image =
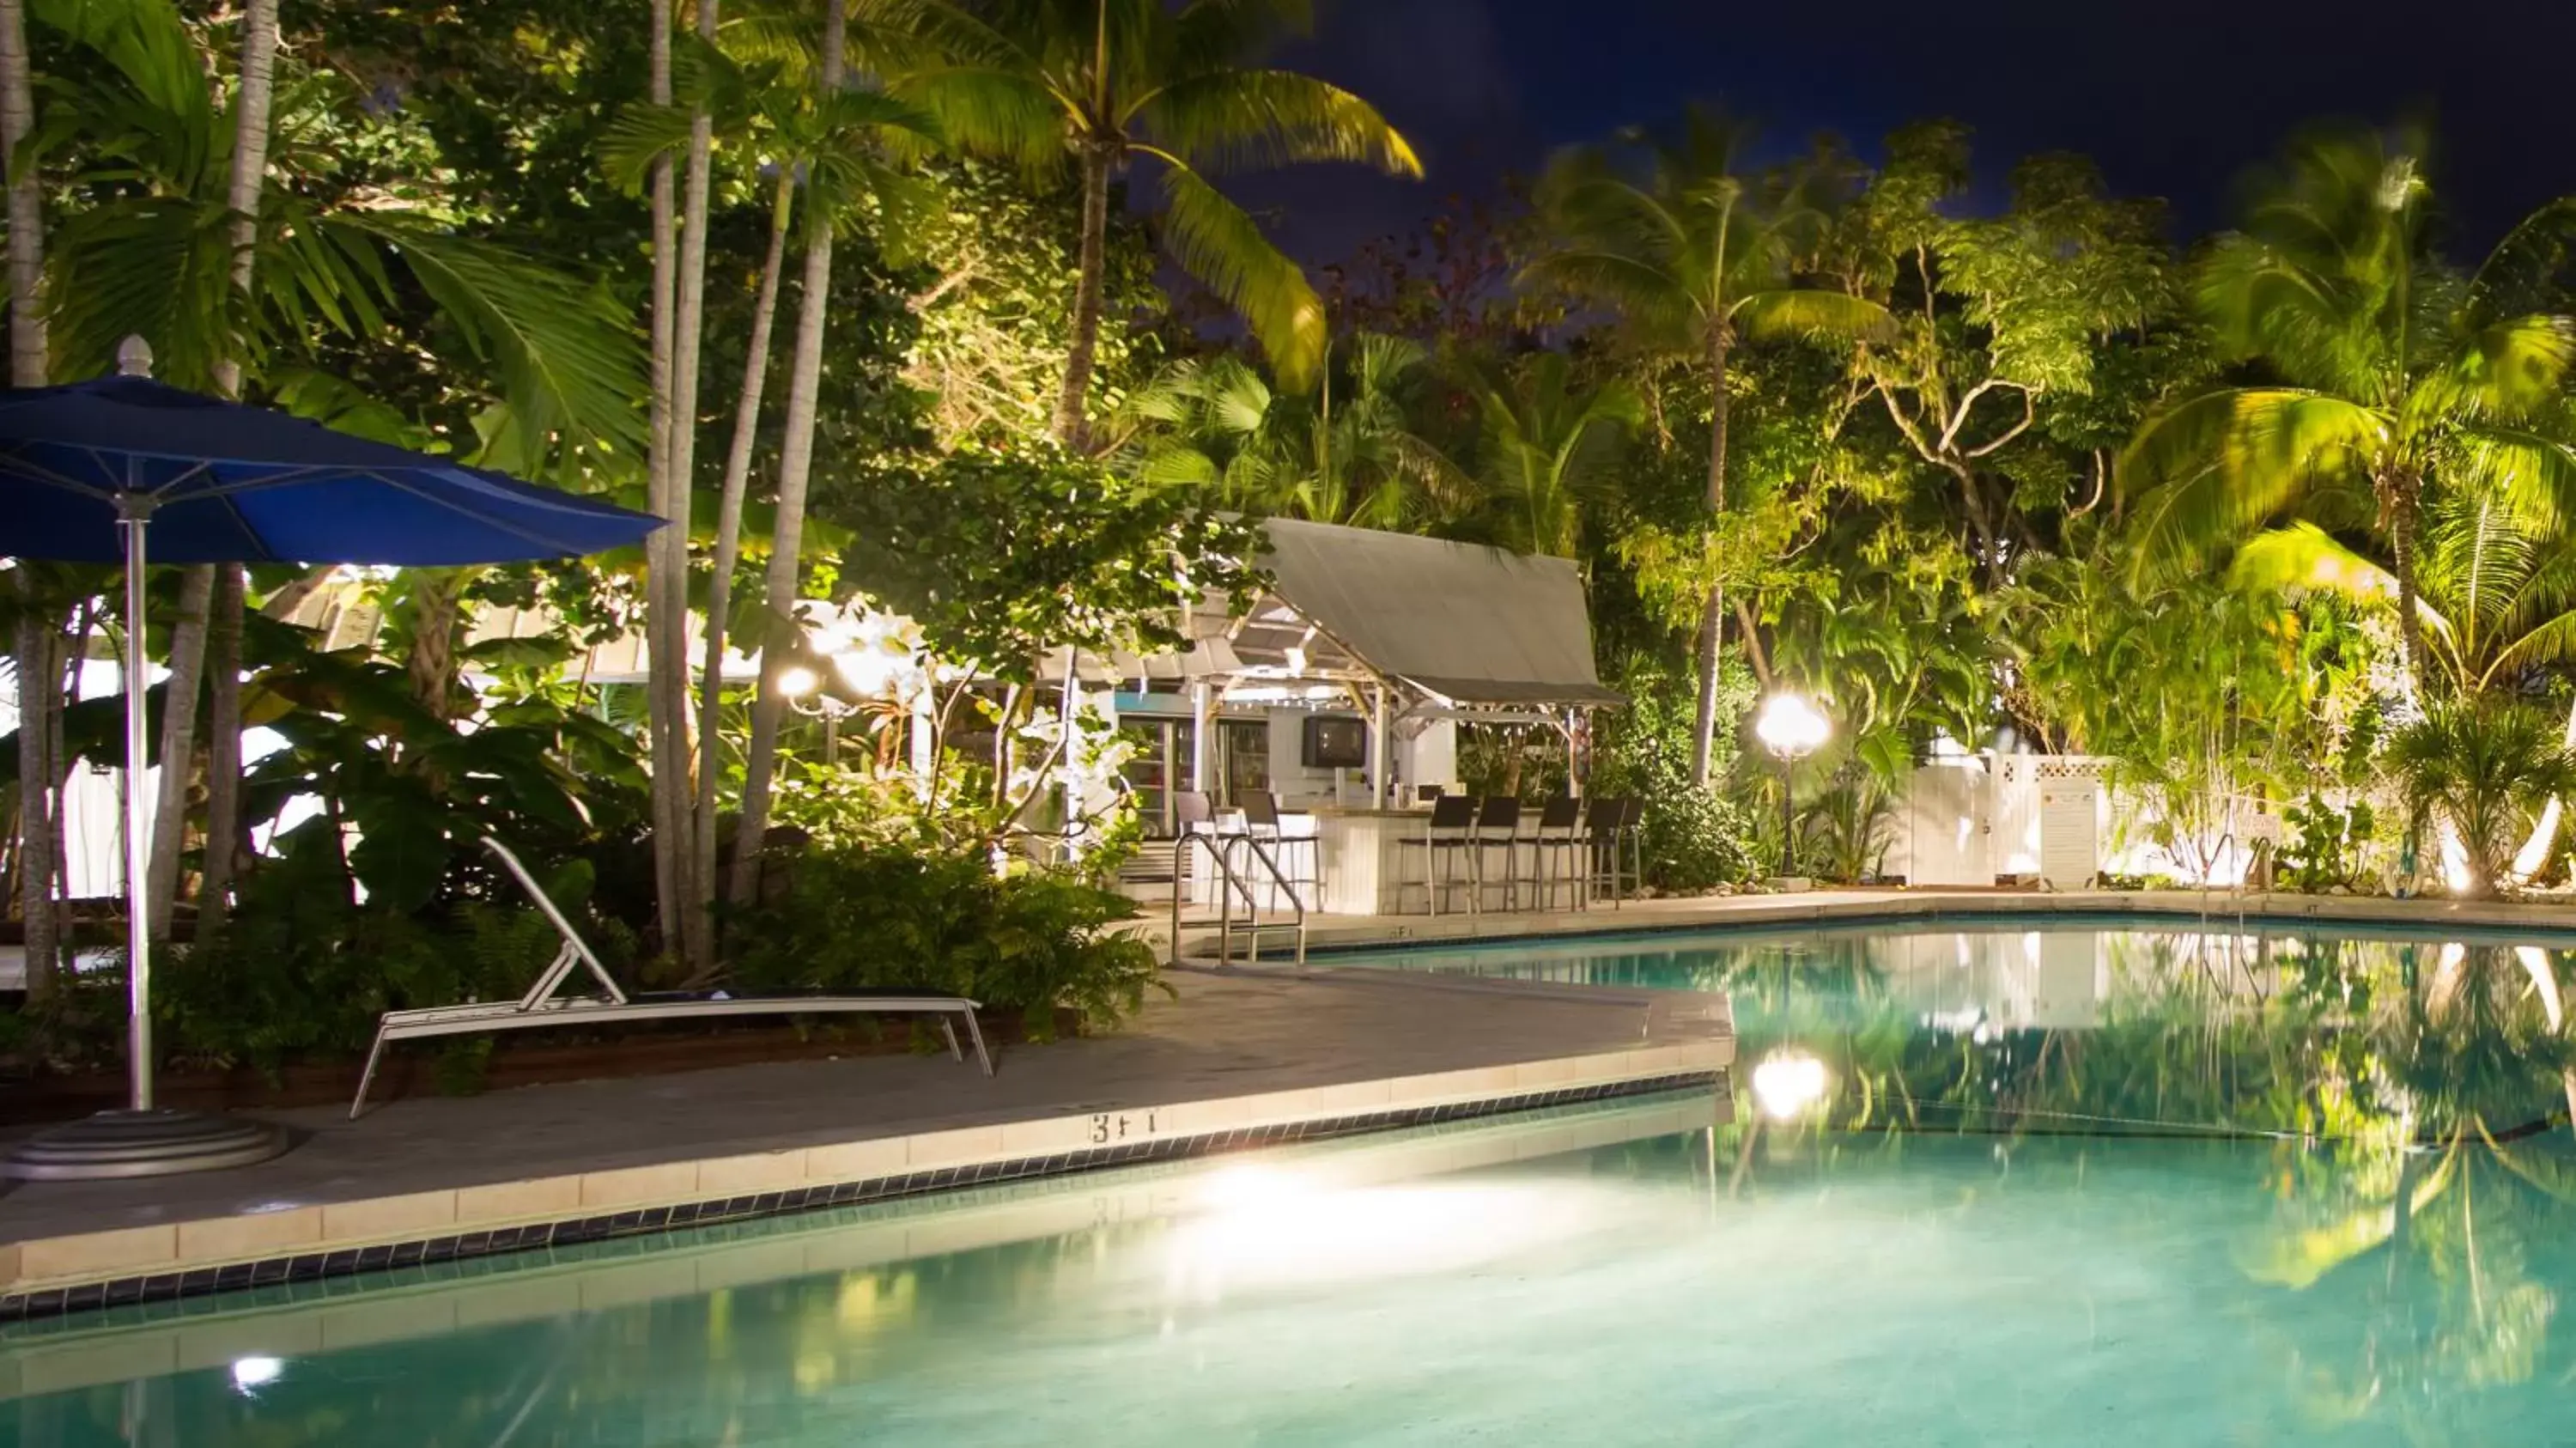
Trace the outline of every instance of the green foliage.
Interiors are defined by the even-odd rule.
[[[1366,333],[1351,337],[1327,358],[1328,385],[1313,394],[1280,390],[1244,359],[1228,356],[1179,361],[1131,401],[1120,424],[1137,433],[1135,475],[1150,486],[1194,488],[1228,506],[1256,513],[1379,528],[1409,527],[1469,506],[1474,486],[1436,445],[1414,430],[1409,415],[1423,412],[1429,368],[1426,350],[1407,339]]]
[[[2410,828],[2420,832],[2438,824],[2454,831],[2465,856],[2468,896],[2492,895],[2539,814],[2550,798],[2576,795],[2576,757],[2565,747],[2558,725],[2527,706],[2497,699],[2439,702],[2393,735],[2387,756],[2410,814]]]
[[[1894,795],[1882,780],[1867,768],[1846,768],[1821,792],[1802,806],[1797,864],[1804,872],[1834,881],[1854,883],[1877,878],[1896,826]]]
[[[1758,871],[1752,842],[1757,830],[1749,810],[1721,793],[1689,783],[1690,737],[1695,700],[1688,676],[1679,667],[1641,656],[1624,659],[1613,683],[1631,698],[1629,709],[1599,717],[1589,793],[1595,796],[1630,796],[1643,800],[1646,812],[1641,829],[1644,883],[1660,891],[1689,893],[1750,880]],[[1722,717],[1740,717],[1753,696],[1752,680],[1731,657],[1721,680]],[[1731,730],[1719,731],[1718,778],[1735,742]]]
[[[1180,645],[1180,615],[1210,596],[1244,598],[1252,585],[1255,538],[1251,526],[1178,493],[1125,485],[1103,466],[1042,443],[1002,451],[969,446],[927,462],[885,458],[834,509],[856,535],[844,556],[851,580],[918,623],[937,656],[1022,681],[1044,650],[1067,645],[1101,653]]]
[[[2298,891],[2317,892],[2353,888],[2362,876],[2364,853],[2372,843],[2379,822],[2368,801],[2356,799],[2342,808],[2313,793],[2302,802],[2290,805],[2284,812],[2283,821],[2291,833],[2278,856],[2282,879]]]
[[[745,913],[731,929],[739,950],[732,972],[735,983],[756,990],[819,990],[890,987],[967,995],[989,1008],[1023,1012],[1033,1039],[1052,1038],[1056,1009],[1075,1010],[1088,1028],[1107,1028],[1141,1008],[1148,988],[1158,985],[1156,956],[1145,942],[1111,928],[1137,914],[1132,902],[1110,890],[1058,873],[1030,870],[998,878],[980,853],[863,846],[811,848],[793,861],[788,897]]]

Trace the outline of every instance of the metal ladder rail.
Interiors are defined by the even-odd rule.
[[[1236,895],[1241,895],[1245,910],[1249,962],[1258,964],[1262,925],[1260,898],[1232,858],[1232,846],[1239,843],[1247,847],[1291,905],[1296,936],[1296,963],[1304,964],[1307,939],[1307,905],[1274,857],[1251,837],[1220,837],[1194,833],[1183,837],[1176,847],[1176,863],[1171,912],[1171,962],[1177,965],[1181,957],[1181,908],[1186,891],[1187,872],[1182,869],[1193,843],[1201,848],[1215,868],[1219,887],[1219,965],[1230,964],[1234,925],[1233,908]]]

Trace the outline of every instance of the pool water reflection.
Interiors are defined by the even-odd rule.
[[[966,1197],[677,1237],[657,1251],[623,1245],[544,1265],[154,1321],[115,1317],[0,1338],[0,1440],[33,1444],[1049,1444],[1705,1443],[2557,1445],[2576,1421],[2576,1341],[2556,1318],[2576,1280],[2576,1152],[2547,1112],[2564,1092],[2555,992],[2567,960],[2510,944],[2094,936],[2083,946],[2009,932],[1958,940],[1808,937],[1524,956],[1427,952],[1406,963],[1725,988],[1737,994],[1747,1062],[1811,1058],[1827,1076],[1811,1110],[1721,1112],[1707,1095],[1678,1095]]]

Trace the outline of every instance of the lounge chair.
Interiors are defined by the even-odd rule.
[[[530,991],[516,1001],[460,1004],[384,1012],[349,1112],[353,1120],[360,1114],[384,1049],[393,1041],[553,1026],[655,1020],[851,1013],[936,1015],[953,1059],[963,1061],[954,1023],[962,1020],[985,1076],[994,1071],[974,1013],[980,1004],[966,997],[894,991],[857,991],[826,995],[745,996],[680,992],[627,994],[517,857],[497,840],[487,837],[482,842],[500,860],[560,936],[563,945]],[[600,987],[597,995],[558,995],[579,964]]]

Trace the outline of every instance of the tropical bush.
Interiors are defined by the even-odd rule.
[[[2576,795],[2576,757],[2565,747],[2559,727],[2532,709],[2512,703],[2460,700],[2435,703],[2421,719],[2400,729],[2391,742],[2387,760],[2396,771],[2414,831],[2440,825],[2454,831],[2465,856],[2467,880],[2463,893],[2476,897],[2492,895],[2549,799]]]
[[[970,996],[992,1009],[1021,1011],[1033,1039],[1052,1039],[1057,1009],[1076,1011],[1086,1028],[1108,1027],[1142,1007],[1147,990],[1157,984],[1158,961],[1148,944],[1111,928],[1138,913],[1127,898],[1070,874],[1032,869],[998,876],[982,853],[842,844],[811,848],[793,861],[784,898],[744,912],[729,928],[733,983],[752,990],[912,989]]]

